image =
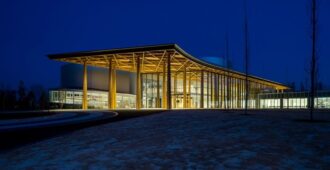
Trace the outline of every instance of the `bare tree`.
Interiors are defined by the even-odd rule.
[[[316,80],[316,64],[317,60],[316,51],[316,0],[312,0],[312,11],[311,15],[312,31],[312,56],[311,60],[310,77],[311,81],[310,90],[310,120],[313,121],[314,107],[315,96],[316,92],[316,88],[315,84]]]
[[[249,46],[248,41],[249,43],[248,34],[248,23],[247,2],[248,1],[244,0],[244,42],[245,47],[244,48],[245,52],[244,53],[245,59],[244,63],[245,61],[245,106],[244,113],[247,114],[248,107],[249,91],[248,74],[249,68],[248,70],[249,62]]]
[[[228,40],[228,33],[226,29],[225,38],[225,66],[227,70],[226,73],[227,80],[226,81],[226,94],[225,109],[228,109],[229,108],[228,103],[230,100],[229,94],[230,94],[229,88],[230,84],[228,80],[229,74],[229,69],[231,69],[231,66],[229,62],[230,59],[229,59]]]

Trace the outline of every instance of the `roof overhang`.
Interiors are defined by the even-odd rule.
[[[120,48],[107,50],[85,51],[80,52],[56,54],[52,54],[48,55],[49,59],[65,62],[71,63],[82,64],[85,62],[89,65],[99,67],[109,67],[109,58],[112,58],[111,62],[112,61],[116,69],[134,72],[136,71],[136,61],[138,55],[141,60],[141,73],[147,73],[162,72],[163,68],[163,64],[165,64],[166,59],[169,55],[171,58],[171,71],[181,72],[185,68],[188,72],[195,71],[199,71],[203,70],[221,74],[225,74],[233,77],[241,79],[245,79],[245,75],[246,74],[229,69],[211,64],[201,60],[193,56],[186,52],[177,45],[175,44],[164,44],[166,45],[143,46],[128,48]],[[280,83],[254,76],[250,75],[247,78],[251,81],[271,86],[279,90],[288,89],[288,87]]]

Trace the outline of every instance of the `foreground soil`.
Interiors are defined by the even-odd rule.
[[[327,121],[310,122],[301,120],[309,117],[307,113],[294,112],[252,112],[247,116],[239,112],[225,112],[217,110],[188,110],[184,111],[169,111],[158,114],[105,124],[75,131],[17,148],[0,154],[0,169],[114,169],[173,169],[177,168],[182,169],[276,169],[330,169],[330,132],[329,113],[319,113],[316,118]]]

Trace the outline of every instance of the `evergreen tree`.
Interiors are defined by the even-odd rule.
[[[21,79],[19,82],[18,91],[18,105],[20,109],[24,109],[26,106],[26,91],[24,83]]]
[[[42,109],[48,109],[48,96],[45,90],[43,90],[40,96],[39,101],[39,108]]]
[[[26,98],[27,105],[26,108],[29,109],[35,109],[36,107],[36,100],[35,93],[31,90],[30,90]]]

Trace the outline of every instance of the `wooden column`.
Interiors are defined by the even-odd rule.
[[[201,89],[200,104],[200,108],[204,108],[204,73],[202,69],[201,74],[201,83],[200,87],[201,85]]]
[[[114,68],[112,68],[112,84],[111,82],[112,86],[112,91],[111,89],[112,95],[112,109],[115,109],[116,107],[116,90],[117,92],[116,87],[116,69]]]
[[[207,96],[207,100],[206,107],[209,108],[210,102],[210,85],[209,72],[206,72],[207,80],[207,85],[206,83],[207,90],[206,94]]]
[[[109,58],[108,61],[109,62],[108,65],[109,69],[108,67],[108,109],[113,109],[113,105],[112,100],[113,100],[112,95],[113,91],[112,93],[112,58]]]
[[[186,68],[184,65],[183,69],[184,67],[183,76],[183,108],[187,108],[187,88],[186,81],[187,83],[186,78]]]
[[[191,73],[190,71],[188,82],[188,108],[191,108],[191,96],[192,98],[191,91]]]
[[[218,84],[218,108],[221,108],[221,77],[219,73],[218,75],[218,82],[217,80]]]
[[[173,106],[173,108],[177,108],[177,101],[176,103],[177,99],[177,75],[175,72],[174,79],[174,98],[173,96],[174,100],[172,108]]]
[[[159,78],[160,80],[160,75],[159,74],[161,73],[157,73],[157,91],[156,104],[156,108],[160,108],[160,81]]]
[[[162,76],[163,74],[162,79],[162,108],[166,109],[167,108],[166,103],[166,59],[163,64],[163,71]]]
[[[140,63],[141,65],[140,60],[140,55],[137,55],[136,64],[136,70],[137,68],[136,73],[136,109],[141,109],[141,92],[142,94],[141,89],[141,72]]]
[[[283,109],[283,102],[284,94],[282,89],[281,92],[280,97],[281,95],[280,100],[280,109]],[[260,101],[259,96],[258,97],[258,101]]]
[[[210,82],[211,84],[210,89],[211,87],[210,91],[211,95],[210,96],[210,108],[213,108],[214,106],[214,75],[211,71],[210,74]]]
[[[237,91],[236,80],[234,77],[232,81],[233,81],[233,108],[235,108],[236,110],[237,106]]]
[[[228,83],[227,90],[227,109],[230,109],[231,107],[231,80],[230,82],[231,79],[228,75],[227,80],[227,85]]]
[[[170,53],[168,53],[167,58],[167,102],[166,100],[167,104],[167,109],[172,109],[171,94],[171,58]]]
[[[220,89],[220,96],[219,99],[220,97],[219,101],[220,100],[219,104],[221,109],[223,109],[223,77],[224,76],[220,75],[219,76],[220,81],[219,79]]]
[[[216,108],[219,108],[220,104],[219,103],[219,95],[220,97],[219,92],[220,92],[219,85],[219,74],[216,74]]]
[[[241,108],[241,79],[237,79],[238,83],[238,106],[236,107]]]
[[[229,81],[230,85],[229,88],[230,86],[229,90],[230,96],[229,94],[230,99],[230,101],[229,99],[230,103],[229,108],[232,109],[233,109],[233,84],[232,77],[229,77]]]
[[[88,86],[87,88],[88,83],[87,76],[88,72],[87,71],[87,61],[85,60],[83,64],[83,94],[82,105],[82,109],[84,110],[88,109],[87,93],[87,92]]]
[[[239,95],[238,93],[239,97],[239,108],[242,108],[242,79],[238,79],[239,87]]]

